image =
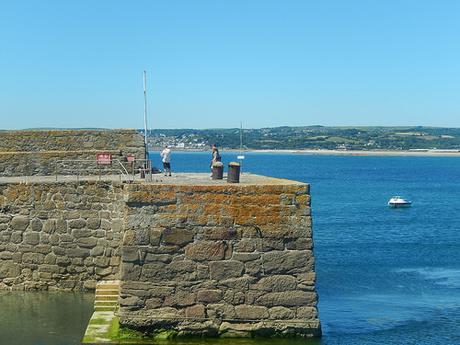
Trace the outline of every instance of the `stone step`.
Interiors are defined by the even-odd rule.
[[[118,297],[119,291],[117,290],[96,290],[95,296],[99,295],[117,295]]]
[[[96,288],[95,294],[94,311],[97,312],[115,312],[118,308],[119,286],[119,281],[102,281],[97,283]]]
[[[106,284],[120,284],[120,280],[102,280],[101,282],[100,280],[97,284],[103,285]]]
[[[96,290],[119,290],[119,285],[117,284],[97,284],[96,286]]]
[[[95,301],[118,301],[118,295],[97,295],[95,299]]]
[[[117,308],[117,306],[95,306],[94,309],[95,312],[112,311],[115,311]]]
[[[118,301],[112,300],[114,301],[109,301],[103,300],[105,301],[95,301],[94,305],[97,306],[108,306],[117,305],[118,303]]]
[[[101,281],[97,282],[98,287],[99,286],[110,285],[115,285],[119,286],[120,285],[120,281],[118,280],[103,280],[105,281]]]

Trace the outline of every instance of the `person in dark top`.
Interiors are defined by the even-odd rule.
[[[210,165],[210,167],[212,172],[212,167],[215,162],[221,162],[221,156],[218,149],[216,144],[213,144],[212,147],[212,159]]]

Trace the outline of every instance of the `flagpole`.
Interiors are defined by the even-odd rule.
[[[144,69],[143,74],[143,81],[144,101],[144,141],[146,153],[146,159],[148,159],[148,153],[147,130],[147,105],[146,80],[146,72]]]

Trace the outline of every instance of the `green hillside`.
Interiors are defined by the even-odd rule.
[[[340,127],[307,126],[303,127],[280,127],[243,130],[243,139],[244,147],[248,149],[331,149],[354,150],[402,150],[425,149],[460,149],[460,128],[419,127]],[[221,147],[235,149],[239,148],[240,142],[240,132],[238,128],[230,129],[161,129],[149,131],[149,144],[152,148],[168,144],[175,147],[187,149],[207,149],[211,144],[216,143]]]

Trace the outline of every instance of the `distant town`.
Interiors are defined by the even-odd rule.
[[[243,138],[242,142],[244,150],[367,150],[391,150],[395,151],[410,150],[437,150],[460,151],[460,128],[425,127],[421,126],[411,127],[340,127],[306,126],[304,127],[281,127],[239,130],[239,128],[223,129],[157,129],[148,131],[148,144],[150,149],[155,149],[167,145],[179,150],[208,150],[210,146],[215,143],[224,149],[240,149],[240,132]]]

